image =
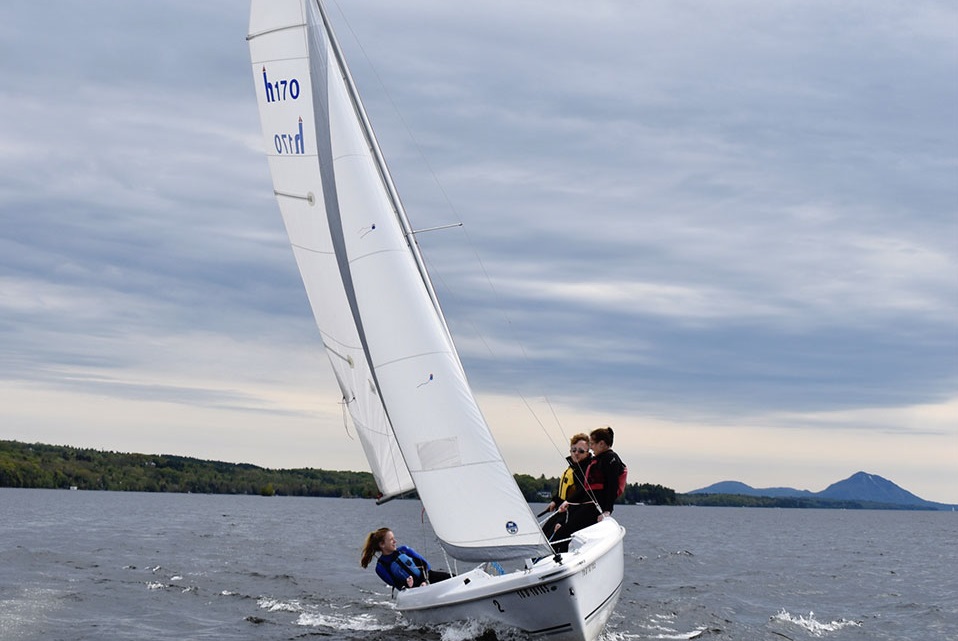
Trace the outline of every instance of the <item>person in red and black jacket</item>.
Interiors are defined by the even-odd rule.
[[[614,507],[614,503],[624,488],[623,476],[626,471],[626,466],[612,449],[614,434],[611,427],[597,429],[590,433],[590,445],[593,451],[594,462],[587,471],[586,487],[590,490],[593,498],[598,505],[600,513],[596,520],[600,521],[606,516],[611,515]]]

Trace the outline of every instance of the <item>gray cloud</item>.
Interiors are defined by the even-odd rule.
[[[958,136],[954,6],[940,2],[762,3],[495,2],[474,5],[422,1],[335,6],[332,15],[415,228],[463,220],[465,228],[420,236],[473,383],[481,391],[555,394],[588,409],[727,421],[773,412],[811,412],[943,402],[956,394],[958,291]],[[50,7],[14,0],[0,7],[0,51],[7,63],[0,106],[0,378],[73,388],[85,377],[89,388],[128,398],[160,397],[213,406],[273,407],[250,392],[148,379],[152,362],[176,370],[150,341],[220,336],[257,350],[319,347],[271,190],[262,152],[246,47],[246,7],[234,2],[140,4],[97,2]],[[123,373],[144,377],[121,384]]]

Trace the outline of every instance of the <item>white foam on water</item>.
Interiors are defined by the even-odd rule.
[[[360,614],[351,616],[310,613],[300,613],[295,625],[311,627],[322,627],[340,631],[386,631],[394,628],[394,626],[385,624],[377,620],[374,616],[367,614]]]
[[[680,641],[687,641],[695,638],[699,636],[709,628],[703,627],[686,632],[683,632],[660,626],[643,626],[651,633],[645,634],[633,634],[615,631],[608,631],[599,636],[599,641],[628,641],[642,639],[648,639]]]
[[[460,622],[445,624],[438,629],[441,641],[471,641],[480,637],[491,629],[499,641],[515,641],[524,640],[529,637],[515,628],[471,620]]]
[[[604,631],[598,638],[599,641],[630,641],[634,639],[649,638],[646,636],[627,633],[616,631]]]
[[[828,633],[837,631],[847,627],[860,627],[861,623],[842,619],[826,623],[818,621],[814,616],[814,612],[809,612],[808,617],[799,616],[795,616],[783,609],[779,613],[769,619],[772,620],[796,625],[815,637],[821,637]]]
[[[682,631],[675,626],[675,622],[678,617],[675,613],[652,614],[648,623],[643,624],[636,622],[643,632],[639,634],[608,630],[598,637],[600,641],[630,641],[634,639],[648,639],[684,641],[696,638],[708,629],[707,627],[697,627],[689,631]]]
[[[145,585],[147,585],[148,589],[153,590],[162,589],[166,589],[167,585],[161,582],[149,582]]]
[[[260,608],[264,609],[270,612],[285,612],[298,613],[303,611],[303,607],[298,600],[294,600],[287,602],[267,597],[261,597],[257,602]]]
[[[481,624],[475,621],[464,621],[464,622],[452,624],[444,627],[441,631],[441,641],[468,641],[476,638],[480,635],[484,633],[487,628],[486,624]]]
[[[395,600],[388,598],[376,598],[368,597],[363,600],[364,604],[369,606],[386,607],[392,610],[396,610]]]
[[[703,627],[689,632],[673,632],[654,635],[648,638],[654,639],[669,640],[678,640],[687,641],[696,638],[707,630],[707,627]]]

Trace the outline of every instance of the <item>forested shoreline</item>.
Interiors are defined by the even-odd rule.
[[[249,464],[212,461],[180,456],[114,452],[45,444],[0,440],[0,487],[18,488],[156,492],[363,498],[378,498],[379,492],[371,473],[308,468],[294,469],[270,469]],[[673,489],[657,484],[629,483],[618,502],[626,504],[777,508],[922,510],[929,508],[869,501],[795,497],[770,497],[729,494],[677,494]],[[528,502],[547,502],[558,484],[558,478],[517,474],[514,479]]]
[[[121,491],[233,494],[251,494],[293,496],[376,498],[379,493],[372,474],[367,472],[337,471],[308,468],[294,469],[270,469],[248,464],[237,464],[170,455],[121,453],[63,446],[2,440],[0,444],[0,487]],[[621,501],[627,503],[676,504],[675,491],[657,484],[628,484]],[[517,474],[516,480],[526,499],[531,502],[548,500],[545,496],[553,492],[558,483],[558,478]]]

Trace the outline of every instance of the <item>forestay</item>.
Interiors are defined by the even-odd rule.
[[[440,310],[400,202],[322,6],[315,0],[253,0],[249,36],[253,75],[274,188],[311,305],[339,385],[381,492],[395,495],[415,485],[436,533],[450,554],[463,560],[488,560],[547,554],[551,549],[505,463],[474,398]]]

